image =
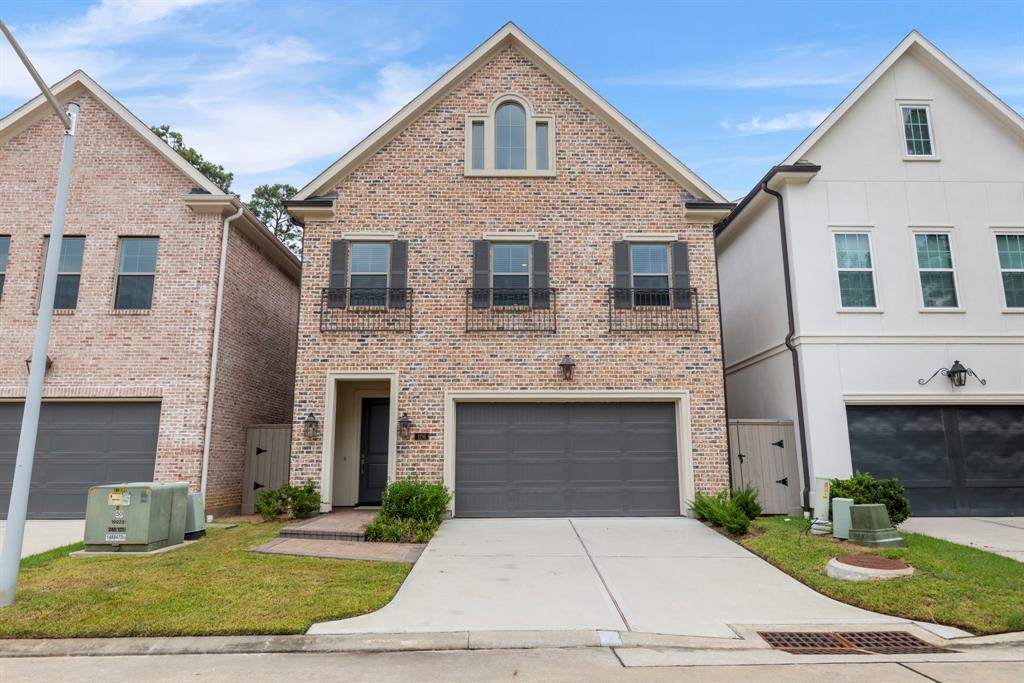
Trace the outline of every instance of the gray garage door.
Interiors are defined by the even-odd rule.
[[[653,516],[679,514],[678,472],[674,405],[669,403],[469,403],[457,405],[455,515],[461,517]]]
[[[919,516],[981,516],[1024,515],[1024,406],[979,407],[959,406],[929,407],[851,407],[847,409],[853,468],[883,478],[897,477],[906,486],[913,513]]]
[[[84,517],[87,490],[91,485],[132,481],[149,481],[153,479],[160,409],[160,403],[77,402],[73,403],[43,403],[29,501],[29,519],[71,519]],[[0,403],[0,515],[6,518],[22,417],[22,404]]]

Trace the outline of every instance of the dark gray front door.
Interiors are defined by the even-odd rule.
[[[160,413],[160,403],[95,402],[47,403],[42,404],[27,516],[34,519],[71,519],[84,517],[88,489],[92,485],[153,480]],[[0,403],[0,516],[6,518],[22,417],[22,403]]]
[[[388,398],[363,398],[362,402],[361,421],[359,502],[363,505],[377,505],[381,503],[383,491],[387,484],[388,468],[388,442],[390,407]]]
[[[464,403],[457,407],[455,474],[455,515],[461,517],[655,516],[679,514],[678,474],[674,404],[666,403]]]
[[[906,487],[914,516],[983,516],[1024,515],[1024,406],[884,406],[849,406],[847,410],[853,468],[880,478],[898,478]]]

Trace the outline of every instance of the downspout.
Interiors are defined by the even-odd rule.
[[[208,472],[214,404],[214,395],[216,382],[217,366],[226,266],[230,229],[230,224],[244,213],[244,205],[241,205],[237,212],[223,220],[222,238],[216,300],[210,374],[207,398],[206,423],[204,441],[200,490],[205,500],[208,480]]]
[[[776,198],[779,220],[788,322],[788,332],[785,338],[785,344],[792,354],[796,404],[799,427],[798,431],[800,443],[801,463],[803,471],[802,503],[805,510],[810,509],[810,477],[805,424],[805,417],[802,393],[801,375],[798,351],[793,342],[795,334],[795,321],[788,251],[787,231],[783,199],[781,194],[768,187],[769,177],[761,182],[761,189],[766,193]]]

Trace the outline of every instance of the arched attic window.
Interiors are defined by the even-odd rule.
[[[465,174],[483,176],[517,175],[522,176],[554,176],[554,117],[534,115],[530,103],[519,96],[508,94],[496,98],[488,109],[487,114],[467,115]]]

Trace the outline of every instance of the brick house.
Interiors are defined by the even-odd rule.
[[[713,225],[729,211],[722,197],[516,27],[509,23],[287,202],[305,232],[291,467],[292,484],[315,480],[323,493],[323,508],[378,503],[386,482],[398,479],[442,480],[453,490],[455,516],[678,515],[695,491],[715,492],[728,484],[727,435]]]
[[[300,263],[239,201],[203,177],[83,72],[77,71],[52,88],[62,102],[76,101],[81,107],[49,358],[29,514],[36,518],[82,517],[88,485],[124,481],[188,481],[193,490],[205,490],[208,511],[238,509],[245,429],[250,424],[290,421]],[[0,348],[0,512],[6,513],[36,319],[36,312],[55,191],[63,127],[40,96],[0,120]]]

